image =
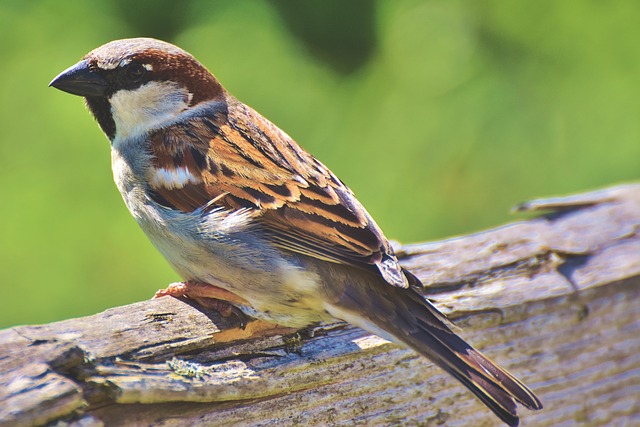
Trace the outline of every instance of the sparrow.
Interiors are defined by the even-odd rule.
[[[113,177],[127,207],[143,231],[184,281],[173,285],[156,295],[185,295],[200,301],[222,301],[220,307],[230,306],[259,319],[294,328],[340,319],[420,353],[460,381],[507,425],[518,426],[517,402],[534,411],[542,408],[541,402],[529,388],[456,335],[449,320],[419,292],[424,287],[417,277],[402,267],[382,231],[350,189],[324,165],[300,147],[290,136],[225,90],[215,77],[190,54],[172,44],[149,38],[114,40],[90,52],[81,61],[59,74],[49,85],[82,98],[111,143]]]

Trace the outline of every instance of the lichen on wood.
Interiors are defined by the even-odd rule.
[[[495,417],[458,383],[420,356],[346,324],[323,325],[312,331],[296,331],[251,321],[246,328],[186,301],[167,297],[114,308],[92,316],[35,326],[22,326],[0,331],[0,426],[44,425],[64,421],[78,426],[119,425],[408,425],[497,425]],[[640,184],[631,184],[571,197],[536,201],[521,205],[519,210],[542,212],[541,216],[480,233],[439,242],[397,246],[403,264],[426,282],[426,294],[463,329],[463,336],[534,389],[546,407],[539,412],[520,411],[523,425],[550,426],[564,423],[593,426],[639,424],[640,418]]]

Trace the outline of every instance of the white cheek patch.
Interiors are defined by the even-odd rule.
[[[164,124],[173,119],[188,107],[189,95],[185,89],[172,82],[165,81],[161,82],[151,82],[132,90],[120,90],[110,97],[112,116],[116,125],[116,139],[120,140],[141,135],[154,129],[160,128]]]
[[[194,175],[185,167],[180,167],[176,169],[169,169],[161,168],[153,169],[151,175],[150,182],[153,187],[164,187],[168,189],[179,189],[188,184],[198,184],[202,182],[200,178]]]

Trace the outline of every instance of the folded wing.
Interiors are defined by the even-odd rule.
[[[380,274],[388,284],[399,287],[408,287],[408,282],[388,242],[377,225],[347,187],[327,168],[297,145],[290,137],[248,107],[236,102],[230,102],[226,109],[202,116],[193,117],[187,124],[177,124],[157,131],[152,138],[153,167],[148,172],[152,196],[158,203],[187,212],[223,207],[230,210],[249,209],[255,212],[254,217],[266,236],[280,248],[328,261],[350,265]]]

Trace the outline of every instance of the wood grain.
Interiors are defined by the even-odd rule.
[[[36,326],[19,326],[0,332],[0,426],[40,425],[61,422],[79,426],[160,425],[167,426],[212,425],[265,426],[321,425],[486,426],[500,425],[496,418],[464,388],[425,359],[351,326],[337,324],[299,333],[254,321],[245,328],[187,302],[168,297],[111,309],[93,316]],[[640,184],[631,184],[571,197],[536,201],[522,205],[519,210],[545,215],[476,234],[434,243],[397,246],[403,264],[428,284],[427,295],[463,329],[462,335],[534,389],[546,407],[540,412],[521,411],[522,425],[549,426],[567,425],[604,426],[640,425]]]

